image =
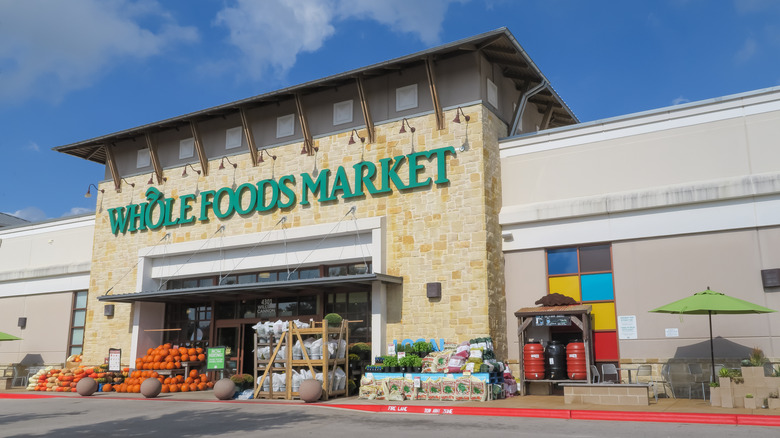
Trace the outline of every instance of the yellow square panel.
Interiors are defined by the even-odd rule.
[[[593,330],[616,330],[616,324],[615,307],[614,303],[592,303],[592,310]]]
[[[563,277],[553,277],[549,278],[549,293],[557,293],[568,296],[579,302],[581,300],[579,276],[565,276]]]

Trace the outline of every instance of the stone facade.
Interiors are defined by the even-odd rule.
[[[285,144],[269,151],[279,158],[253,166],[248,152],[229,157],[238,167],[219,170],[220,159],[210,161],[208,175],[198,175],[188,168],[188,177],[182,177],[182,167],[165,169],[166,183],[156,186],[168,198],[239,184],[305,173],[315,174],[315,169],[349,168],[362,160],[375,163],[381,159],[449,146],[455,147],[456,155],[447,157],[449,183],[384,194],[302,205],[243,216],[236,214],[221,220],[212,215],[207,223],[199,221],[158,230],[112,235],[107,209],[144,201],[149,174],[126,178],[136,186],[123,183],[121,192],[116,192],[112,180],[100,185],[106,191],[96,199],[98,204],[84,351],[86,363],[101,362],[111,347],[130,352],[133,312],[130,304],[117,304],[113,318],[103,316],[103,303],[96,300],[104,294],[124,294],[138,291],[137,266],[140,250],[158,245],[166,233],[171,233],[171,243],[208,239],[224,224],[224,237],[269,231],[284,215],[289,228],[338,222],[353,205],[357,218],[386,216],[386,274],[403,277],[403,286],[388,293],[387,339],[433,338],[456,342],[491,334],[498,350],[505,349],[504,284],[500,226],[497,219],[501,198],[498,138],[506,134],[506,125],[479,103],[463,109],[471,118],[469,123],[453,124],[454,110],[445,112],[445,129],[437,130],[434,114],[410,118],[410,125],[417,129],[414,133],[400,133],[398,121],[376,126],[376,143],[348,145],[349,132],[313,140],[319,152],[312,156],[301,154],[302,143]],[[426,297],[426,284],[430,282],[442,282],[442,299],[433,301]],[[435,165],[420,174],[419,180],[436,176]],[[459,151],[467,133],[468,148]],[[127,364],[132,358],[122,357]],[[300,194],[300,184],[294,190]]]

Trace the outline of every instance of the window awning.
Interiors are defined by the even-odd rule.
[[[251,299],[267,295],[274,292],[293,293],[320,291],[352,291],[365,286],[369,286],[376,281],[389,284],[403,284],[403,278],[382,274],[362,274],[348,276],[328,277],[287,281],[280,281],[257,283],[222,285],[217,286],[167,290],[142,291],[133,293],[114,295],[105,295],[98,297],[98,301],[121,303],[146,302],[171,303],[187,303],[211,301],[230,301],[242,299]]]

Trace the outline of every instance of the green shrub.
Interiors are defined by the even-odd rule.
[[[331,327],[338,327],[341,323],[343,319],[341,316],[335,313],[331,313],[326,315],[325,314],[324,320],[328,321],[328,326]]]

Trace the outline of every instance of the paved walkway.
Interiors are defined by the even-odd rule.
[[[648,406],[610,406],[577,404],[565,405],[563,396],[518,396],[505,399],[482,402],[468,401],[440,401],[412,400],[397,402],[358,399],[357,397],[339,398],[316,403],[312,406],[357,410],[371,412],[428,414],[433,415],[465,415],[552,418],[583,420],[638,421],[773,426],[780,427],[780,410],[711,407],[708,402],[700,399],[670,399],[662,398]],[[89,398],[98,400],[104,398],[162,401],[210,402],[221,403],[268,403],[305,404],[298,400],[240,400],[220,401],[215,398],[212,391],[180,393],[165,393],[154,399],[146,399],[140,394],[114,393],[97,393]],[[52,397],[81,397],[75,393],[51,393],[27,391],[20,387],[8,390],[0,390],[0,399],[30,399]]]

